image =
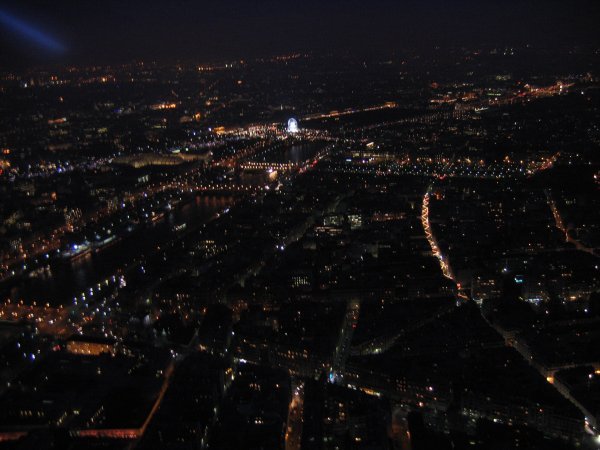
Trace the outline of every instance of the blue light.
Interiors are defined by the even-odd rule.
[[[4,11],[0,11],[0,24],[13,31],[35,44],[41,47],[56,53],[64,53],[67,49],[62,43],[38,29],[22,20]]]

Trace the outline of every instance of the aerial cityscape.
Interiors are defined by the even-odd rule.
[[[362,10],[354,0],[320,32],[297,31],[298,42],[282,43],[278,34],[315,24],[314,16],[330,8],[309,0],[304,14],[274,10],[276,3],[266,2],[252,15],[240,0],[209,6],[215,44],[194,42],[181,54],[174,49],[196,32],[188,29],[203,6],[177,0],[177,14],[163,1],[119,7],[111,0],[102,14],[92,6],[57,0],[55,13],[41,3],[21,10],[15,2],[0,7],[0,195],[0,449],[311,449],[417,450],[600,449],[600,36],[591,23],[600,20],[600,9],[583,0],[580,12],[571,12],[542,11],[533,24],[514,24],[518,39],[508,43],[499,31],[519,15],[516,11],[472,26],[473,17],[435,0],[426,2],[447,12],[448,25],[476,30],[444,42],[444,27],[426,39],[417,29],[425,23],[419,6],[408,6],[401,37],[414,33],[415,45],[382,44],[399,6],[380,0]],[[225,26],[223,5],[241,9],[230,42],[217,25]],[[156,20],[181,21],[181,26],[141,38]],[[101,28],[114,29],[115,36],[93,48]],[[351,36],[344,26],[363,18],[367,24]],[[70,35],[52,31],[77,18]],[[132,24],[116,26],[116,17],[124,14]],[[273,42],[260,27],[273,23]],[[347,36],[347,46],[329,35]],[[477,37],[488,26],[488,39]]]

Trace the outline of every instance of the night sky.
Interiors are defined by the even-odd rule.
[[[395,0],[329,0],[281,1],[222,0],[218,1],[166,0],[100,0],[10,0],[0,2],[0,62],[6,68],[51,63],[110,63],[140,58],[162,60],[209,60],[268,55],[293,51],[374,53],[431,47],[435,45],[506,45],[527,43],[548,47],[565,44],[598,45],[600,40],[597,24],[600,20],[600,2],[593,0],[501,0]],[[16,26],[12,19],[20,21]]]

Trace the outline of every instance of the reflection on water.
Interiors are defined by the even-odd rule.
[[[226,196],[203,195],[167,214],[163,220],[151,225],[141,227],[132,234],[97,253],[91,253],[73,261],[55,261],[51,264],[50,269],[33,278],[22,279],[2,288],[2,298],[10,297],[14,301],[23,300],[28,303],[34,301],[53,304],[67,304],[76,295],[86,288],[112,275],[121,268],[126,266],[142,255],[149,253],[159,245],[175,237],[173,226],[186,222],[188,230],[193,229],[208,220],[215,214],[233,203],[233,198]]]
[[[259,162],[286,163],[293,163],[298,164],[314,157],[324,144],[322,143],[306,143],[304,144],[296,144],[282,148],[276,147],[272,150],[253,159]]]

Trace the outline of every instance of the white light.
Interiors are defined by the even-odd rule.
[[[298,122],[296,119],[292,118],[290,118],[287,123],[287,132],[290,133],[297,133],[299,130]]]

